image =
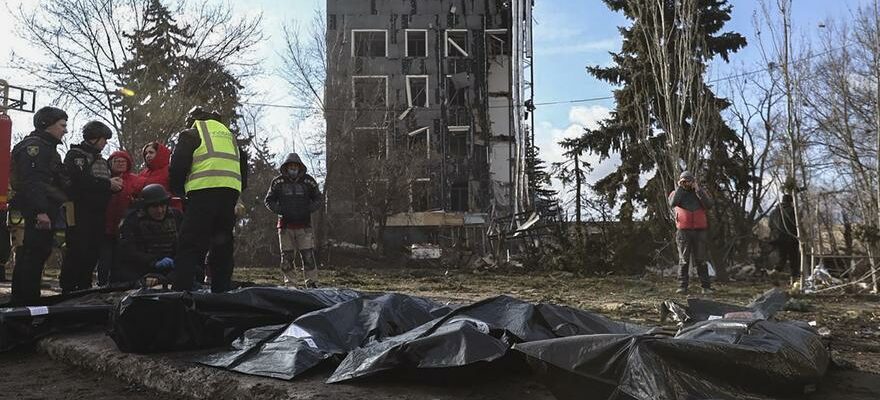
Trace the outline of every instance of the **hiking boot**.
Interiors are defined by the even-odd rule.
[[[311,279],[307,279],[305,282],[305,287],[307,288],[314,289],[318,287],[317,282]]]
[[[679,287],[675,292],[675,293],[680,294],[687,294],[688,290],[686,287]]]
[[[710,295],[715,293],[715,290],[709,287],[710,288],[702,288],[701,290],[702,294],[706,295]]]

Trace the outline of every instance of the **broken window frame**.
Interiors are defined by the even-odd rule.
[[[389,35],[387,29],[351,29],[351,57],[382,57],[387,58],[389,49]],[[384,35],[384,54],[380,56],[378,55],[369,55],[369,47],[367,50],[368,54],[364,55],[358,55],[356,50],[358,41],[356,39],[356,33],[375,33],[378,32],[382,32]]]
[[[430,177],[424,177],[420,178],[415,178],[411,180],[409,190],[409,208],[410,212],[422,212],[429,211],[431,207],[430,185],[431,179]],[[423,192],[424,199],[424,209],[414,207],[415,202],[416,198],[416,182],[421,183],[425,182],[424,193]]]
[[[351,77],[352,93],[351,105],[356,114],[356,121],[360,119],[359,111],[363,111],[372,112],[387,111],[389,99],[389,79],[387,75],[356,75]],[[359,107],[357,95],[357,86],[356,81],[360,79],[384,79],[384,104],[375,104],[376,108],[365,110]],[[375,126],[356,126],[355,129],[373,129],[378,128]]]
[[[511,50],[509,46],[510,42],[509,30],[505,28],[500,29],[485,29],[486,37],[485,35],[487,54],[489,57],[506,56],[510,56]],[[501,47],[502,51],[500,52],[491,51],[498,45],[498,41],[502,42]],[[498,37],[503,35],[503,39]]]
[[[447,126],[447,154],[453,158],[462,159],[468,159],[470,156],[470,147],[471,143],[470,132],[470,126]],[[463,146],[459,146],[460,142],[463,138]]]
[[[470,185],[466,180],[464,183],[460,182],[454,182],[450,187],[450,192],[449,211],[454,212],[464,212],[466,213],[470,211]],[[461,207],[455,207],[456,203]],[[461,196],[463,191],[463,197]],[[460,201],[463,200],[463,203]]]
[[[448,29],[444,31],[445,57],[470,57],[469,50],[468,29]],[[451,33],[464,33],[464,43],[462,44],[456,42],[449,37]],[[450,55],[450,47],[453,47],[458,54]]]
[[[428,108],[430,105],[430,100],[429,75],[407,75],[405,78],[406,88],[407,104],[409,108],[418,107]],[[413,99],[413,93],[411,83],[412,79],[424,79],[425,87],[424,93],[425,99],[424,104],[414,104]]]
[[[370,135],[376,135],[378,147],[379,152],[377,154],[380,159],[387,159],[390,155],[390,142],[388,130],[384,127],[357,127],[353,129],[357,132],[356,134],[361,136]],[[369,151],[369,147],[365,149],[361,149],[366,154],[373,154]]]
[[[409,149],[412,149],[412,144],[416,139],[414,139],[423,133],[424,131],[425,137],[424,136],[426,152],[425,155],[425,159],[430,159],[431,151],[431,145],[430,127],[422,127],[407,133],[407,145]]]
[[[446,102],[447,106],[452,107],[467,107],[467,90],[464,88],[455,88],[452,79],[453,75],[449,75],[447,74],[445,78],[446,88]],[[458,99],[458,102],[453,102],[453,99]]]
[[[405,29],[405,57],[423,58],[427,57],[428,47],[428,29]],[[410,54],[410,45],[409,47],[410,39],[410,33],[419,33],[420,31],[423,35],[424,39],[424,55],[416,55]]]

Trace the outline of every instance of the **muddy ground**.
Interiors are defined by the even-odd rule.
[[[353,258],[337,260],[334,267],[321,270],[321,285],[369,291],[392,291],[424,296],[455,302],[468,302],[501,294],[508,294],[528,301],[556,303],[600,312],[610,317],[650,325],[660,324],[658,306],[663,300],[674,299],[685,301],[685,296],[674,294],[675,284],[674,279],[651,276],[586,276],[565,272],[530,271],[524,268],[491,269],[450,268],[430,263],[409,263],[406,267],[388,268],[384,262]],[[874,295],[837,293],[824,295],[795,296],[794,310],[787,310],[777,316],[782,319],[815,321],[817,328],[828,328],[832,334],[830,344],[835,361],[838,365],[810,399],[880,399],[880,372],[880,297]],[[0,398],[67,398],[72,393],[77,398],[169,398],[116,380],[56,363],[44,355],[20,351],[10,354],[0,354]],[[714,300],[744,305],[764,291],[774,286],[769,280],[746,281],[718,283]],[[281,285],[280,274],[275,268],[238,268],[235,280]],[[57,271],[50,270],[46,272],[48,286],[56,285]],[[0,302],[5,301],[3,292],[8,291],[8,284],[0,284]]]

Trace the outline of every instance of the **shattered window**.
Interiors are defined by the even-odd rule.
[[[428,127],[423,127],[408,133],[408,147],[412,155],[416,158],[430,158],[430,131]]]
[[[427,30],[406,30],[406,57],[427,57]]]
[[[508,39],[509,36],[507,30],[495,30],[493,31],[487,31],[487,44],[489,57],[490,56],[510,55],[510,43]]]
[[[386,77],[382,76],[373,76],[371,77],[353,77],[354,95],[354,106],[359,109],[368,109],[383,108],[387,104],[386,93]]]
[[[413,212],[426,211],[431,209],[430,195],[431,183],[430,178],[416,178],[411,185],[411,207]]]
[[[356,126],[382,126],[387,104],[387,77],[381,76],[361,76],[352,78],[353,90],[352,106],[356,109]]]
[[[387,31],[379,31],[375,30],[365,31],[352,30],[352,55],[359,57],[387,57]]]
[[[448,140],[448,155],[454,158],[467,158],[468,154],[468,131],[449,131]]]
[[[451,57],[469,57],[468,51],[469,51],[467,30],[446,30],[446,56]]]
[[[468,202],[468,182],[460,182],[452,184],[450,195],[450,211],[465,212],[469,211]]]
[[[428,92],[428,76],[406,76],[407,86],[407,99],[409,107],[429,107]]]
[[[384,159],[387,155],[387,132],[383,129],[357,129],[353,139],[353,144],[366,159]]]
[[[446,81],[446,92],[447,104],[450,106],[466,106],[466,91],[464,87],[456,87],[455,83],[451,76],[447,76]]]

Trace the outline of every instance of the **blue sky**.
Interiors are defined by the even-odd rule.
[[[613,88],[590,77],[585,70],[586,65],[609,64],[609,52],[619,49],[620,39],[617,27],[628,23],[620,14],[612,12],[599,0],[537,0],[535,12],[535,79],[537,103],[609,96]],[[266,75],[249,83],[262,94],[260,101],[291,105],[294,101],[287,95],[283,81],[273,75],[280,64],[276,52],[282,45],[281,24],[286,21],[297,20],[306,25],[316,9],[323,8],[324,1],[310,0],[253,0],[231,3],[237,12],[249,14],[263,12],[264,31],[268,38],[258,50]],[[578,135],[585,126],[592,126],[607,115],[614,103],[610,100],[538,107],[536,114],[536,137],[544,158],[550,162],[559,161],[561,152],[555,142],[562,138]],[[830,16],[845,17],[854,8],[871,0],[795,0],[793,22],[796,30],[812,36],[818,30],[817,24]],[[275,137],[275,144],[279,152],[290,150],[301,132],[307,132],[311,125],[296,121],[291,112],[284,109],[269,109],[263,126]],[[26,85],[34,79],[5,66],[12,50],[27,55],[30,51],[15,39],[8,13],[2,11],[0,18],[0,76]],[[758,7],[758,0],[734,0],[733,20],[725,28],[739,32],[753,42],[752,18]],[[748,65],[747,69],[754,69],[757,53],[753,46],[733,55],[731,65],[714,64],[709,76],[718,77],[735,73],[734,68]],[[30,129],[30,115],[14,115],[15,131]],[[37,6],[38,0],[6,0],[9,8]],[[590,160],[597,166],[592,178],[600,176],[613,167],[613,160],[600,165],[594,158]],[[50,98],[42,94],[38,99],[37,107],[46,105]],[[74,129],[86,121],[73,121]]]

